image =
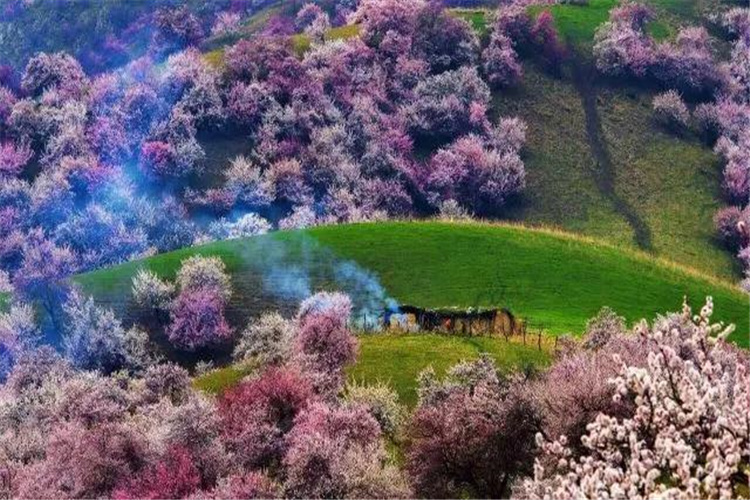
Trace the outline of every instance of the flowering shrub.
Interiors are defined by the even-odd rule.
[[[607,345],[612,338],[619,335],[623,335],[626,331],[626,327],[625,318],[618,316],[611,308],[604,306],[596,316],[588,321],[585,330],[583,347],[587,349],[595,349]]]
[[[410,496],[409,489],[403,477],[395,467],[387,463],[385,450],[381,441],[378,423],[362,408],[341,408],[335,409],[319,404],[312,404],[296,418],[295,425],[288,438],[289,448],[284,463],[288,475],[284,486],[287,495],[292,497],[319,498],[400,498]]]
[[[15,177],[19,175],[32,157],[33,153],[30,147],[24,144],[17,145],[11,142],[0,142],[0,176],[5,177]]]
[[[438,151],[430,161],[427,188],[435,202],[444,199],[451,199],[477,213],[495,213],[512,196],[520,192],[525,185],[525,169],[515,145],[505,143],[507,136],[499,129],[488,139],[475,135],[469,135],[461,138],[449,146]],[[523,127],[520,133],[523,137]]]
[[[383,434],[394,438],[405,420],[406,413],[399,401],[398,396],[387,384],[381,383],[370,385],[354,382],[348,382],[345,388],[344,399],[348,406],[365,408],[368,412],[378,423]]]
[[[36,323],[33,310],[30,306],[13,304],[9,311],[0,315],[0,383],[5,383],[17,360],[21,355],[37,345],[41,339],[41,333]]]
[[[610,378],[616,376],[623,361],[639,367],[647,355],[647,346],[632,336],[625,335],[621,321],[608,310],[590,322],[594,328],[586,337],[582,346],[577,344],[567,351],[562,351],[560,357],[546,373],[533,383],[531,389],[538,407],[543,416],[542,432],[548,436],[565,436],[572,452],[576,457],[585,452],[582,437],[586,433],[588,425],[602,412],[612,416],[625,417],[631,415],[633,410],[628,401],[613,401],[614,389],[609,382]]]
[[[212,237],[218,240],[244,238],[264,234],[271,230],[271,226],[269,222],[256,214],[249,213],[244,215],[235,221],[231,222],[225,219],[221,219],[211,224],[209,231]]]
[[[420,401],[409,425],[410,446],[407,452],[407,469],[419,494],[431,497],[454,497],[463,491],[475,497],[507,498],[514,477],[528,472],[535,448],[534,437],[541,423],[539,413],[520,385],[504,386],[498,378],[492,361],[485,357],[473,363],[464,363],[451,369],[445,381],[436,380],[433,372],[424,372],[420,376]]]
[[[98,370],[105,374],[124,369],[134,371],[143,369],[152,363],[147,336],[144,332],[134,329],[126,330],[111,311],[101,309],[95,305],[92,298],[84,298],[77,292],[73,292],[64,306],[66,320],[63,341],[63,351],[74,367],[86,370]]]
[[[57,88],[74,96],[78,94],[87,83],[87,79],[79,62],[70,55],[63,53],[50,54],[40,53],[31,58],[26,66],[21,83],[23,90],[32,95],[38,95],[47,89]]]
[[[490,44],[483,54],[484,70],[490,84],[496,87],[510,86],[518,82],[522,76],[522,67],[518,60],[518,56],[513,48],[512,42],[505,34],[496,32],[492,36]]]
[[[739,207],[732,206],[723,209],[716,213],[714,219],[714,223],[719,237],[724,244],[731,250],[736,251],[750,244],[749,234],[750,228],[748,217],[749,216],[747,206],[743,211]]]
[[[672,90],[656,96],[653,101],[653,107],[655,115],[658,121],[664,125],[673,128],[679,129],[687,126],[690,114],[688,109],[679,93]]]
[[[444,73],[430,77],[419,83],[415,89],[415,101],[404,110],[411,128],[418,133],[449,138],[454,138],[458,133],[473,129],[470,112],[470,105],[476,104],[487,107],[490,100],[490,92],[487,86],[481,79],[475,69],[463,68],[458,70]]]
[[[731,329],[710,321],[714,306],[710,298],[697,316],[686,304],[681,313],[662,318],[650,327],[645,323],[638,326],[635,331],[650,345],[645,367],[623,362],[612,382],[614,402],[629,401],[634,405],[632,413],[624,417],[601,412],[589,426],[581,441],[585,449],[582,458],[574,458],[564,438],[549,443],[539,436],[540,444],[552,460],[536,462],[534,479],[524,482],[522,496],[530,498],[599,498],[603,495],[712,497],[731,498],[738,494],[735,488],[748,485],[747,464],[750,460],[748,441],[749,418],[746,409],[750,387],[747,357],[724,342]]]
[[[148,270],[140,269],[133,278],[132,283],[132,292],[135,302],[141,307],[153,310],[167,310],[169,306],[175,291],[175,287],[172,283],[162,280],[154,273]]]
[[[552,15],[549,11],[544,11],[539,14],[530,30],[530,36],[536,46],[541,49],[541,56],[547,67],[556,72],[560,72],[560,67],[566,56],[566,50],[560,39],[554,24],[554,19]]]
[[[226,180],[226,188],[235,193],[238,202],[251,207],[263,207],[269,205],[273,200],[273,187],[270,182],[259,167],[246,157],[240,156],[231,161],[229,169],[225,172]]]
[[[307,313],[299,319],[300,324],[299,331],[294,340],[294,350],[299,362],[314,380],[316,389],[321,394],[335,394],[342,386],[345,374],[343,369],[356,359],[357,343],[347,326],[348,314],[344,315],[334,307],[330,307],[320,312]]]
[[[32,302],[39,302],[42,306],[53,319],[59,314],[58,309],[61,303],[66,299],[68,288],[65,279],[72,275],[76,269],[76,260],[74,255],[67,247],[59,247],[43,237],[41,231],[35,231],[30,238],[23,241],[21,249],[21,262],[20,267],[13,280],[13,286],[22,298]]]
[[[12,112],[13,108],[17,101],[15,94],[11,90],[4,86],[0,85],[0,130],[3,129]]]
[[[166,331],[169,341],[180,348],[191,351],[196,349],[226,341],[232,336],[233,330],[229,325],[225,317],[225,300],[218,288],[183,288],[178,295],[170,309],[170,321]]]
[[[158,10],[154,17],[157,29],[155,43],[161,50],[166,52],[189,46],[197,45],[203,37],[204,33],[199,21],[196,16],[185,7],[176,7],[174,8],[166,8]]]
[[[595,38],[594,53],[596,60],[597,68],[605,74],[616,76],[623,75],[632,75],[638,77],[644,77],[655,62],[655,46],[644,30],[645,24],[652,19],[653,14],[651,10],[640,4],[632,3],[613,9],[610,14],[610,20],[597,30]]]
[[[232,294],[232,288],[230,278],[226,271],[225,263],[218,257],[207,257],[196,255],[182,261],[181,265],[176,277],[177,286],[183,291],[210,290],[216,291],[218,296],[225,300],[229,300]]]
[[[143,470],[138,476],[128,479],[125,483],[114,490],[112,497],[116,499],[158,499],[169,498],[178,499],[185,498],[199,488],[201,479],[200,474],[189,451],[178,447],[174,447],[169,450],[166,458],[158,463]]]
[[[215,37],[218,36],[224,36],[236,34],[238,31],[240,26],[241,18],[240,14],[233,12],[223,12],[218,15],[214,24],[211,30],[211,35]]]
[[[473,66],[476,62],[479,49],[479,42],[472,28],[468,23],[449,14],[442,6],[435,4],[429,4],[417,14],[415,29],[413,35],[412,50],[429,65],[430,71],[434,74],[459,68],[465,66]]]
[[[270,369],[254,380],[245,382],[225,393],[219,401],[219,413],[221,417],[221,431],[224,440],[240,461],[247,466],[265,466],[273,464],[283,456],[287,448],[286,435],[293,427],[295,418],[307,407],[314,398],[310,384],[296,372],[286,369]]]
[[[674,44],[667,42],[656,45],[646,32],[646,23],[652,20],[654,15],[651,9],[641,4],[630,3],[611,10],[610,19],[596,33],[594,51],[598,69],[607,75],[616,76],[630,76],[638,78],[651,78],[663,86],[676,89],[682,92],[697,95],[711,94],[723,86],[722,77],[714,62],[710,47],[708,34],[704,28],[694,27],[683,28],[679,33]]]
[[[712,56],[709,36],[705,28],[689,27],[681,30],[678,34],[675,44],[660,44],[657,48],[652,72],[655,78],[664,85],[673,87],[687,93],[698,94],[709,94],[722,86],[721,74],[717,69]]]
[[[287,360],[290,353],[293,339],[296,333],[296,328],[292,321],[286,319],[277,313],[267,313],[260,317],[257,321],[251,322],[248,326],[240,335],[233,354],[235,361],[245,361],[254,359],[265,365],[280,364]]]

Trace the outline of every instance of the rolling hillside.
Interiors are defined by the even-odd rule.
[[[712,218],[724,204],[720,188],[722,165],[709,146],[691,131],[676,135],[655,123],[650,102],[657,91],[636,84],[602,78],[594,71],[591,53],[595,31],[608,17],[617,0],[591,0],[588,5],[563,4],[531,7],[530,14],[534,16],[547,9],[553,14],[560,36],[568,46],[569,58],[560,76],[549,75],[532,57],[523,61],[524,75],[518,86],[494,92],[493,111],[494,116],[518,116],[528,124],[527,143],[524,153],[528,185],[519,200],[508,208],[505,218],[527,225],[551,226],[671,260],[730,281],[738,281],[742,275],[737,259],[716,240]],[[656,10],[656,19],[649,24],[649,32],[655,39],[670,39],[685,25],[700,23],[704,12],[710,11],[721,0],[643,0]],[[250,147],[244,137],[204,141],[211,171],[222,171],[233,157]],[[488,9],[452,9],[453,14],[468,21],[486,43],[493,16]],[[357,26],[345,26],[331,31],[329,39],[358,36]],[[293,40],[300,57],[309,48],[310,40],[298,34]],[[258,14],[244,36],[252,36],[267,16]],[[220,48],[208,55],[219,61],[222,53]],[[419,155],[427,158],[433,149],[427,146]],[[715,43],[718,52],[725,49],[717,39]]]
[[[528,176],[527,188],[520,203],[511,209],[510,218],[528,224],[551,225],[668,259],[732,281],[740,279],[741,271],[735,259],[715,238],[712,217],[724,204],[720,189],[722,165],[709,146],[690,131],[677,135],[654,123],[651,101],[657,91],[631,82],[603,78],[594,70],[591,50],[595,31],[608,18],[609,10],[619,3],[615,0],[591,0],[587,6],[568,4],[531,7],[532,15],[548,9],[552,14],[561,37],[568,44],[569,60],[561,77],[550,76],[532,61],[526,61],[524,78],[516,88],[496,93],[494,103],[497,114],[522,117],[529,127],[525,160]],[[656,19],[647,26],[654,39],[673,37],[681,26],[701,23],[702,14],[713,9],[720,0],[643,0],[655,9]],[[715,40],[716,49],[722,51],[722,42]]]
[[[417,222],[384,223],[321,227],[305,231],[276,233],[251,239],[226,241],[166,254],[77,277],[76,281],[97,299],[130,321],[138,316],[130,298],[130,279],[141,266],[167,277],[173,276],[181,260],[193,254],[221,256],[233,277],[235,292],[228,312],[233,324],[243,324],[246,319],[272,308],[293,312],[296,302],[308,293],[323,289],[341,289],[352,294],[361,309],[377,315],[383,299],[391,297],[399,303],[429,307],[505,306],[528,321],[532,328],[556,334],[581,332],[587,320],[606,304],[632,322],[679,309],[684,295],[695,306],[701,305],[706,295],[714,296],[717,319],[738,325],[732,340],[748,346],[748,298],[732,284],[639,253],[567,234],[509,226],[474,223]]]

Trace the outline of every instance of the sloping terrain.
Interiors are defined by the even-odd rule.
[[[517,87],[494,92],[493,108],[496,116],[519,116],[528,124],[527,145],[524,155],[527,172],[527,187],[521,198],[508,209],[504,217],[528,225],[549,225],[669,259],[731,281],[739,281],[741,270],[736,260],[715,238],[712,219],[723,203],[720,190],[721,164],[708,145],[690,131],[678,136],[655,123],[650,105],[656,90],[624,82],[615,82],[597,76],[591,57],[594,33],[617,4],[617,0],[591,0],[587,6],[564,4],[530,7],[532,16],[548,9],[553,15],[560,35],[569,48],[569,60],[560,76],[552,76],[532,60],[524,60],[524,77]],[[656,39],[671,38],[683,25],[699,23],[702,14],[720,0],[648,0],[657,12],[657,19],[649,24],[649,31]],[[226,139],[205,142],[212,169],[220,171],[231,158],[248,148],[246,138]],[[453,14],[469,21],[486,42],[491,19],[491,12],[483,9],[454,9]],[[330,34],[329,38],[357,36],[356,26],[345,26]],[[293,41],[301,56],[309,47],[310,40],[299,34]],[[257,26],[266,17],[260,13],[252,25]],[[220,49],[208,57],[221,57]],[[429,150],[420,154],[427,158]]]
[[[394,222],[390,223],[321,227],[305,231],[275,233],[250,239],[225,241],[166,254],[77,277],[76,281],[102,304],[108,305],[127,320],[133,321],[139,315],[130,298],[131,279],[139,268],[148,268],[165,277],[172,277],[183,259],[194,254],[221,256],[233,277],[235,292],[228,311],[231,322],[238,325],[272,307],[291,313],[300,299],[319,289],[340,289],[351,294],[361,314],[378,315],[386,299],[393,298],[397,303],[429,307],[466,307],[489,306],[505,307],[527,320],[531,328],[556,334],[581,333],[587,320],[607,304],[631,322],[679,309],[684,295],[694,307],[700,305],[708,294],[714,296],[717,319],[738,325],[732,340],[748,346],[748,299],[740,290],[727,282],[637,252],[563,233],[489,224],[429,222]]]
[[[561,77],[553,77],[528,60],[525,65],[525,75],[518,88],[495,94],[495,110],[500,115],[515,115],[523,118],[529,126],[526,162],[529,183],[520,204],[510,210],[509,218],[528,224],[549,224],[663,257],[730,280],[737,280],[741,274],[735,258],[715,239],[712,220],[714,214],[724,203],[721,196],[721,164],[709,147],[690,131],[677,135],[660,127],[653,119],[651,101],[656,91],[626,82],[608,80],[599,76],[593,67],[591,52],[595,30],[608,19],[608,11],[618,3],[614,0],[592,0],[587,7],[567,4],[532,8],[533,15],[547,9],[552,13],[561,36],[568,46],[569,61]],[[700,23],[700,14],[715,4],[715,0],[651,0],[658,18],[649,25],[649,30],[656,39],[672,37],[682,25]]]

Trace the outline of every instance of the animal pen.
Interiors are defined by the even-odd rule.
[[[512,312],[506,309],[460,309],[454,308],[432,309],[403,305],[397,311],[385,310],[382,319],[382,328],[387,331],[421,331],[473,336],[500,336],[509,337],[515,335],[524,335],[526,326],[525,322],[514,316]]]

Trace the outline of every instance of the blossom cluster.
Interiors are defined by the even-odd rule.
[[[725,343],[732,327],[711,323],[713,304],[711,298],[696,316],[686,304],[682,312],[660,318],[651,326],[642,321],[634,330],[647,350],[646,358],[634,363],[615,357],[621,368],[610,380],[613,405],[627,404],[629,408],[621,415],[611,412],[601,412],[587,425],[577,450],[566,436],[537,436],[544,455],[535,464],[534,478],[523,483],[520,495],[525,498],[600,498],[604,497],[651,498],[734,498],[750,484],[747,467],[750,462],[750,422],[747,407],[750,396],[749,364],[747,354]]]
[[[400,498],[412,495],[403,473],[390,463],[382,436],[394,432],[404,414],[394,394],[387,387],[359,385],[344,389],[341,373],[356,357],[356,341],[346,327],[349,309],[347,297],[328,294],[311,298],[295,319],[283,321],[289,357],[258,357],[254,375],[214,398],[194,390],[189,373],[179,366],[153,359],[126,375],[113,365],[126,359],[115,355],[122,351],[114,345],[120,337],[114,316],[81,298],[71,303],[68,325],[73,345],[84,346],[75,340],[96,331],[100,337],[86,344],[91,348],[109,342],[104,358],[88,350],[86,356],[67,348],[62,356],[48,347],[38,347],[38,333],[31,309],[20,305],[0,317],[1,372],[4,382],[0,387],[0,463],[11,480],[2,483],[2,494],[9,498],[268,498],[272,497],[349,498]],[[181,287],[221,285],[221,279],[207,263],[192,262],[178,278]],[[280,321],[265,319],[245,332],[245,345],[263,343],[255,338]],[[263,351],[246,351],[246,361]]]
[[[637,3],[628,3],[611,11],[609,20],[598,29],[595,37],[594,54],[598,69],[605,74],[616,77],[624,76],[642,79],[651,79],[663,86],[694,95],[710,95],[725,84],[722,72],[718,68],[713,58],[708,32],[703,27],[686,27],[681,29],[674,42],[665,42],[657,43],[646,33],[646,26],[654,17],[654,12],[645,5]]]

